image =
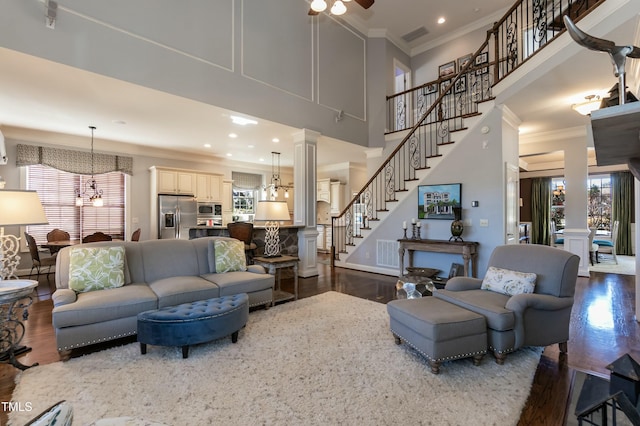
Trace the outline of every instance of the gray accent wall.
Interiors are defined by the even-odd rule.
[[[41,1],[0,0],[0,46],[110,77],[298,128],[309,128],[327,136],[365,146],[369,144],[369,129],[367,121],[367,39],[342,21],[324,15],[308,17],[308,2],[297,0],[281,0],[274,2],[259,0],[197,0],[178,2],[166,0],[106,1],[61,0],[59,4],[55,30],[45,28],[44,5]],[[344,110],[344,119],[336,122],[336,113]]]

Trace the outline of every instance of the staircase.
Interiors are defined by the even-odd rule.
[[[401,141],[364,186],[353,198],[339,216],[332,218],[332,265],[345,266],[345,261],[370,231],[383,224],[398,203],[408,196],[429,173],[452,149],[455,142],[461,142],[483,113],[493,107],[493,87],[514,71],[564,31],[562,16],[567,14],[577,22],[606,0],[519,0],[487,33],[486,39],[457,74],[449,75],[397,94],[387,97],[387,135],[394,134]]]

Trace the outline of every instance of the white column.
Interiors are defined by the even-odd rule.
[[[637,178],[634,181],[635,203],[635,222],[636,226],[635,239],[635,252],[636,271],[635,282],[635,302],[636,310],[635,317],[636,321],[640,322],[640,256],[637,251],[640,250],[640,183]]]
[[[294,225],[299,227],[298,236],[298,254],[300,261],[298,272],[298,276],[307,277],[318,275],[317,260],[317,241],[318,235],[316,217],[316,189],[317,167],[317,143],[320,133],[306,129],[293,134],[294,142],[294,186],[295,190],[294,205]]]

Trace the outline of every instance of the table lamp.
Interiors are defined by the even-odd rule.
[[[276,257],[280,256],[279,227],[279,221],[290,220],[287,202],[283,201],[266,200],[258,202],[254,220],[259,221],[266,221],[265,226],[266,235],[265,236],[265,244],[264,257]]]
[[[36,191],[14,190],[0,190],[0,280],[11,278],[16,278],[15,271],[20,261],[19,250],[19,238],[14,235],[4,235],[4,226],[42,225],[48,223],[44,210],[39,197]]]

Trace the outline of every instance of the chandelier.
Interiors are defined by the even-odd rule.
[[[343,15],[347,10],[344,2],[348,2],[352,0],[335,0],[330,10],[331,14],[336,15]],[[313,0],[310,5],[312,10],[315,12],[323,12],[327,7],[327,2],[324,0]]]
[[[282,185],[280,175],[280,152],[272,152],[272,170],[271,181],[269,185],[263,186],[263,194],[265,199],[268,191],[269,199],[274,200],[278,198],[280,190],[284,190],[284,197],[289,199],[289,194],[288,190],[291,188],[290,186]]]
[[[89,200],[94,207],[99,207],[103,206],[103,201],[102,197],[103,191],[98,189],[97,183],[94,177],[94,134],[95,126],[88,126],[91,130],[91,178],[85,182],[84,191],[81,191],[81,187],[76,190],[76,206],[83,206],[84,204],[83,198],[86,194],[89,198]]]

